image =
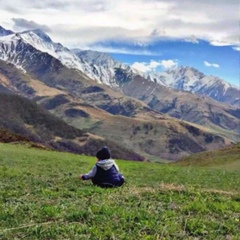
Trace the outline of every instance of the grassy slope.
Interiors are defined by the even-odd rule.
[[[240,142],[232,147],[224,148],[216,151],[212,151],[195,154],[185,158],[182,160],[176,163],[176,165],[185,166],[196,166],[207,167],[222,168],[232,170],[236,169],[240,170]]]
[[[0,239],[240,239],[240,177],[239,170],[226,171],[221,169],[209,169],[172,166],[153,163],[139,163],[117,160],[121,170],[125,175],[127,180],[126,185],[118,189],[103,189],[92,186],[91,182],[78,180],[78,175],[89,170],[95,162],[94,158],[66,153],[61,153],[30,148],[18,145],[0,144]]]

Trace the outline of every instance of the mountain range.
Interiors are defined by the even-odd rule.
[[[207,76],[202,73],[196,69],[189,67],[181,67],[174,69],[169,70],[165,72],[159,72],[143,73],[138,71],[127,65],[114,60],[109,54],[89,50],[85,51],[75,49],[71,50],[80,58],[85,60],[87,62],[92,66],[92,71],[97,75],[96,79],[103,83],[107,84],[110,86],[119,86],[117,79],[116,73],[115,69],[123,69],[127,76],[124,76],[122,80],[127,79],[129,76],[133,77],[140,76],[149,81],[155,82],[159,85],[182,91],[187,91],[196,94],[201,95],[208,96],[218,101],[238,106],[240,105],[240,91],[239,87],[233,85],[217,77],[213,76]],[[107,72],[109,76],[105,77]],[[107,80],[111,78],[111,81]]]
[[[49,36],[40,30],[32,30],[16,33],[0,27],[0,78],[0,92],[17,94],[36,102],[40,108],[44,108],[51,114],[73,127],[95,135],[108,141],[115,142],[119,149],[124,148],[137,153],[149,159],[154,159],[158,157],[175,160],[192,153],[218,148],[231,143],[239,141],[239,122],[240,116],[239,103],[240,89],[213,76],[206,76],[197,70],[190,67],[183,67],[162,73],[152,73],[146,74],[139,72],[125,64],[114,60],[109,54],[90,51],[82,51],[78,49],[70,50],[59,43],[54,43]]]

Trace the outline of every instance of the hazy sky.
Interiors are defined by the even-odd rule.
[[[195,67],[207,74],[215,75],[235,84],[239,85],[239,53],[240,49],[239,8],[239,0],[121,0],[54,0],[50,1],[44,0],[2,0],[0,11],[0,26],[15,31],[21,31],[29,29],[41,28],[56,42],[60,42],[67,47],[72,48],[91,49],[113,53],[116,58],[130,64],[143,71],[156,70],[162,70],[179,65],[187,65]]]

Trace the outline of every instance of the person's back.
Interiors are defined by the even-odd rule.
[[[96,155],[98,162],[88,174],[80,175],[80,179],[86,180],[91,179],[93,183],[94,184],[103,187],[115,187],[123,185],[125,181],[125,180],[123,175],[119,173],[119,168],[115,161],[116,160],[111,159],[110,160],[111,156],[110,150],[106,147],[104,147],[98,151]]]

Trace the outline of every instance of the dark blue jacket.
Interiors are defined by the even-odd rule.
[[[124,182],[124,177],[123,175],[119,173],[119,169],[117,165],[113,159],[105,159],[107,160],[102,160],[98,162],[88,174],[83,175],[82,179],[85,180],[92,179],[93,184],[100,185],[109,184],[107,185],[117,186],[121,186]]]
[[[120,182],[120,178],[119,173],[114,165],[110,168],[111,169],[105,170],[97,165],[97,170],[96,175],[92,178],[92,182],[97,185],[99,184],[106,183],[114,185],[116,185]]]

